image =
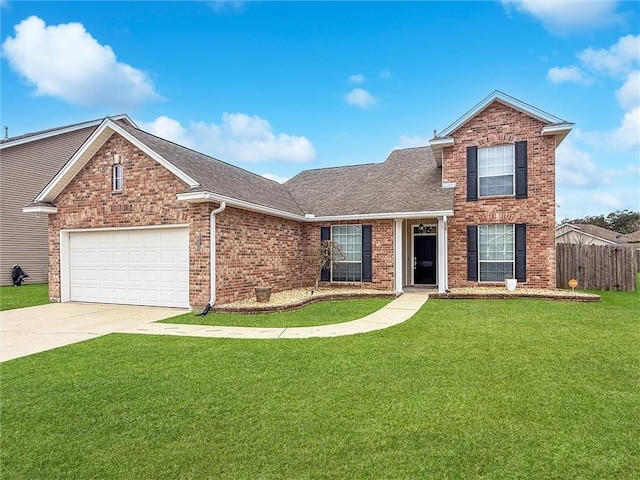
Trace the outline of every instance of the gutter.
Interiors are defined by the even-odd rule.
[[[214,306],[216,301],[216,227],[215,229],[216,224],[215,219],[216,215],[223,212],[226,207],[226,202],[221,202],[217,209],[213,209],[210,213],[210,300],[207,306],[210,308]]]

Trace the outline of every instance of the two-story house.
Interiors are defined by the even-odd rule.
[[[133,126],[106,118],[25,211],[49,215],[50,298],[61,301],[84,301],[200,308],[206,304],[221,304],[252,296],[256,286],[271,286],[275,291],[313,285],[316,275],[312,258],[321,240],[330,239],[341,244],[347,259],[322,272],[322,282],[402,292],[405,286],[430,286],[443,293],[448,287],[502,283],[505,275],[515,275],[525,287],[555,288],[555,149],[573,125],[496,91],[422,147],[394,150],[384,163],[306,170],[283,185],[152,135]]]

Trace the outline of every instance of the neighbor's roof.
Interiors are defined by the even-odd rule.
[[[565,223],[565,224],[560,225],[556,228],[556,232],[564,227],[569,227],[570,230],[603,240],[617,244],[626,244],[629,240],[633,240],[632,234],[630,235],[625,235],[599,226],[590,224]]]
[[[5,138],[0,139],[0,149],[3,149],[59,135],[79,130],[90,127],[97,127],[105,120],[103,118],[93,120],[69,125],[32,132],[13,137]],[[118,121],[125,122],[130,125],[137,126],[126,114],[121,114],[109,117],[113,120]]]
[[[303,171],[284,184],[304,211],[318,217],[413,212],[437,212],[453,210],[454,189],[450,188],[442,188],[441,172],[437,167],[430,147],[419,147],[393,151],[384,163],[328,168]]]

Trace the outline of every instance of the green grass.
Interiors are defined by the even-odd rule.
[[[227,313],[210,313],[205,316],[199,316],[195,313],[190,313],[162,320],[159,323],[195,324],[221,326],[262,327],[300,327],[332,324],[344,322],[364,317],[378,310],[392,301],[392,299],[382,298],[362,298],[359,299],[324,301],[308,305],[296,310],[276,313],[247,314]]]
[[[12,285],[8,286],[0,286],[0,311],[26,307],[46,304],[49,303],[48,284],[43,282],[42,284],[24,284],[18,287]]]
[[[0,451],[2,479],[65,479],[69,478],[168,479],[640,479],[640,294],[602,291],[601,303],[577,303],[524,299],[502,300],[430,300],[411,320],[386,330],[345,337],[290,340],[242,340],[115,334],[2,364],[2,447]]]

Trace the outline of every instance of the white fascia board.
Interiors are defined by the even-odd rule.
[[[331,216],[317,216],[312,219],[306,219],[307,221],[314,222],[344,221],[359,220],[357,219],[366,220],[404,219],[417,218],[427,219],[428,218],[436,218],[444,216],[453,216],[454,214],[452,210],[446,210],[444,211],[431,211],[409,212],[380,213],[366,214],[341,215]]]
[[[555,136],[556,142],[556,148],[571,131],[575,124],[571,123],[560,123],[562,124],[549,125],[542,128],[541,133],[542,136],[546,136],[551,135]]]
[[[445,147],[453,146],[455,143],[454,138],[450,137],[441,138],[439,137],[429,140],[429,143],[433,150],[434,149],[441,149]]]
[[[27,207],[23,207],[22,211],[25,213],[50,214],[56,214],[57,212],[57,207],[51,206],[29,206]]]
[[[116,132],[157,162],[184,182],[188,184],[190,188],[198,187],[200,184],[187,174],[168,161],[163,157],[116,124],[110,121],[110,127]]]
[[[309,213],[302,215],[290,213],[221,195],[209,192],[190,192],[178,194],[177,199],[181,201],[185,201],[194,203],[205,202],[225,202],[229,206],[301,222],[311,222],[346,221],[359,219],[366,220],[389,219],[420,218],[435,218],[443,216],[453,216],[453,210],[439,211],[403,212],[385,213],[361,214],[326,216],[315,216]]]
[[[496,100],[521,112],[538,119],[547,124],[563,124],[567,122],[557,117],[496,90],[467,112],[461,117],[446,128],[439,134],[437,138],[443,137],[447,136],[482,111],[494,101]]]
[[[224,202],[229,206],[236,207],[241,209],[297,221],[306,221],[303,215],[287,212],[269,207],[263,206],[249,202],[210,192],[189,192],[176,195],[178,200],[194,203],[209,202],[214,202],[219,203]]]
[[[199,186],[197,182],[127,132],[111,119],[107,118],[101,124],[89,137],[85,142],[42,191],[33,202],[52,202],[71,181],[80,170],[104,144],[111,136],[115,132],[122,136],[136,147],[152,158],[191,187],[191,188]]]

